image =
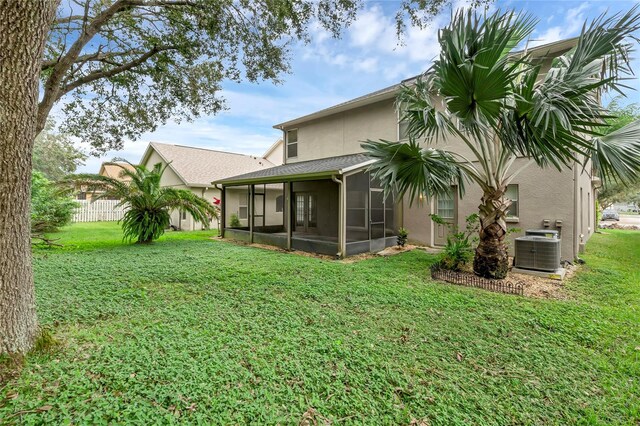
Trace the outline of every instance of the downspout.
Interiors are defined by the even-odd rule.
[[[203,187],[202,192],[202,198],[205,198],[206,192],[209,188],[207,187]],[[203,225],[202,223],[201,227],[204,231],[204,223]],[[195,221],[194,224],[195,226]]]
[[[220,190],[220,202],[221,200],[220,216],[218,220],[219,236],[224,238],[225,219],[225,204],[226,206],[225,199],[225,188],[221,187],[217,184],[214,184],[214,188]]]
[[[285,138],[286,138],[286,131],[281,127],[280,129],[282,132],[283,149],[281,150],[283,151],[282,158],[282,164],[286,164],[287,152],[287,142]]]
[[[336,255],[339,259],[345,257],[346,253],[346,237],[345,214],[345,189],[342,181],[335,175],[331,176],[332,181],[338,184],[339,188],[338,194],[339,196],[339,205],[338,228],[338,242],[339,250]]]
[[[291,189],[292,185],[291,181],[285,182],[284,211],[284,219],[286,224],[287,242],[287,250],[290,251],[292,250],[292,219],[291,215],[292,211]]]
[[[572,255],[571,259],[573,260],[577,258],[579,253],[579,245],[580,243],[579,238],[580,238],[579,234],[581,230],[578,230],[578,223],[579,205],[578,207],[579,174],[577,164],[574,163],[573,167],[574,177],[574,194],[573,222],[572,227],[573,231],[572,246]]]
[[[250,236],[250,243],[253,244],[254,240],[253,241],[254,235],[254,221],[255,205],[254,207],[255,199],[255,184],[250,184],[249,187],[249,192],[248,215],[248,221]]]

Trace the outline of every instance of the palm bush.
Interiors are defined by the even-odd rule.
[[[186,211],[197,221],[208,227],[212,218],[218,218],[218,209],[207,200],[187,190],[164,187],[160,184],[162,176],[168,165],[163,166],[159,163],[150,170],[141,165],[133,165],[133,171],[122,167],[120,178],[130,179],[125,181],[100,175],[90,174],[78,174],[67,177],[63,182],[87,187],[89,192],[93,192],[92,201],[106,198],[119,200],[118,205],[126,205],[127,209],[121,222],[125,241],[131,241],[135,240],[139,243],[149,243],[161,236],[170,224],[170,212],[174,210]]]
[[[440,225],[448,227],[450,231],[439,261],[441,268],[456,271],[461,271],[470,261],[474,257],[473,245],[478,239],[477,235],[479,227],[479,215],[474,213],[465,218],[465,229],[459,229],[457,225],[446,222],[439,216],[435,214],[430,215],[432,221]]]
[[[481,16],[471,11],[458,11],[449,26],[440,31],[438,37],[441,53],[430,68],[416,82],[401,87],[396,103],[401,119],[408,124],[409,141],[405,143],[381,140],[364,142],[363,148],[378,161],[370,168],[389,190],[394,189],[415,199],[421,194],[438,195],[457,185],[461,195],[468,180],[479,186],[483,193],[479,210],[480,225],[479,240],[474,259],[474,273],[489,278],[504,278],[508,272],[506,213],[511,203],[505,196],[507,185],[524,169],[532,165],[562,169],[577,164],[593,168],[604,181],[631,181],[640,175],[640,120],[605,135],[602,131],[611,115],[599,102],[603,93],[610,90],[622,92],[625,78],[632,74],[629,60],[635,33],[640,29],[640,18],[637,5],[627,13],[608,17],[602,15],[584,26],[574,48],[553,60],[549,70],[543,69],[544,61],[535,58],[527,50],[515,52],[534,30],[536,21],[527,14],[503,13]],[[468,154],[438,148],[437,144],[451,142],[453,138],[462,142]]]

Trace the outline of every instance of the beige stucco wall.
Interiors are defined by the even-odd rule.
[[[511,182],[518,185],[519,201],[519,213],[517,221],[509,219],[508,228],[520,228],[519,232],[511,233],[509,237],[510,243],[510,254],[513,254],[513,239],[523,235],[526,229],[545,229],[558,230],[562,239],[561,250],[562,259],[573,260],[578,254],[580,243],[586,243],[587,239],[593,234],[595,221],[593,206],[593,191],[591,185],[591,178],[588,173],[578,174],[577,187],[574,178],[575,171],[583,168],[558,170],[554,169],[542,169],[532,164]],[[433,203],[426,198],[421,204],[415,202],[411,208],[406,197],[403,204],[403,225],[408,231],[410,240],[427,245],[433,245],[434,226],[429,217],[433,210]],[[468,184],[463,198],[458,200],[458,227],[463,228],[467,216],[478,211],[482,192],[478,184]],[[582,229],[579,220],[574,220],[574,216],[578,216],[583,214]],[[581,187],[583,192],[583,201],[580,205],[579,192]],[[550,227],[544,228],[544,220],[549,220]],[[527,160],[520,159],[516,162],[515,167]],[[563,226],[556,226],[557,221],[561,222]]]
[[[596,230],[595,195],[596,195],[593,187],[591,163],[587,163],[587,167],[575,166],[575,207],[575,218],[574,225],[575,229],[574,238],[574,245],[575,249],[578,253],[584,251],[586,243]]]
[[[206,198],[208,201],[213,202],[213,197],[220,198],[220,191],[214,188],[209,188],[189,187],[185,185],[183,181],[173,170],[170,166],[165,170],[161,179],[161,187],[172,187],[178,189],[188,189],[196,195]],[[177,210],[170,213],[171,220],[171,224],[185,231],[198,230],[202,230],[202,224],[194,220],[188,212],[184,220]],[[154,167],[155,164],[160,163],[165,167],[166,163],[158,153],[152,150],[146,161],[143,165],[149,169]],[[211,228],[217,228],[217,221],[213,220],[210,225]]]
[[[308,122],[303,125],[291,127],[298,129],[298,157],[286,159],[288,163],[352,154],[362,152],[361,143],[367,139],[378,139],[397,140],[397,124],[396,115],[393,105],[393,100],[388,100]]]
[[[277,166],[283,164],[284,160],[284,142],[279,142],[274,149],[270,152],[264,158],[273,164]]]

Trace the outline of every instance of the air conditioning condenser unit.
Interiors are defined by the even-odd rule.
[[[515,239],[515,259],[514,263],[516,268],[537,270],[544,271],[555,271],[560,268],[561,244],[561,240],[556,238],[548,238],[543,236],[533,235],[528,235]]]

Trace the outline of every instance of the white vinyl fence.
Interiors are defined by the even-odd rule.
[[[117,200],[98,200],[93,202],[86,200],[78,200],[77,202],[81,205],[74,212],[73,222],[86,222],[109,221],[117,221],[122,219],[126,210],[126,206],[115,207],[120,202]]]

